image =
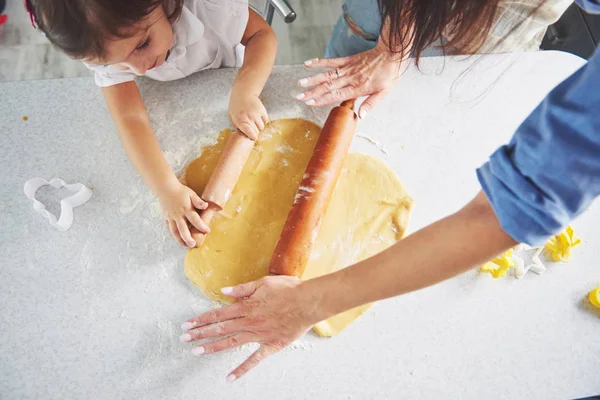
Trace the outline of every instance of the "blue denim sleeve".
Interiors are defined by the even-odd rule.
[[[589,62],[554,89],[520,126],[508,145],[499,148],[477,172],[479,180],[504,230],[516,241],[533,245],[542,243],[550,236],[557,233],[573,219],[587,208],[594,198],[600,194],[600,53],[596,52]]]

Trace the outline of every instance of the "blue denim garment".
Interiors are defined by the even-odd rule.
[[[382,23],[377,0],[345,0],[342,9],[342,14],[334,28],[326,49],[325,57],[329,58],[349,56],[369,50],[375,47],[377,44],[381,29]],[[422,54],[423,57],[443,55],[442,51],[434,46],[424,50]]]
[[[534,245],[544,243],[548,237],[561,231],[570,221],[583,212],[600,193],[600,54],[597,50],[592,58],[581,68],[550,92],[541,103],[520,126],[508,145],[500,147],[477,172],[479,180],[504,230],[516,241]],[[587,10],[600,13],[600,5],[597,1],[585,0],[575,0]]]

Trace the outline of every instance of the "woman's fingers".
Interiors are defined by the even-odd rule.
[[[185,243],[182,239],[177,228],[175,221],[171,220],[167,220],[166,223],[169,230],[174,239],[182,245],[182,246],[187,247]]]
[[[242,377],[267,357],[277,352],[278,350],[271,346],[263,345],[238,367],[227,377],[227,382],[232,382]]]
[[[192,237],[188,226],[185,218],[178,218],[175,222],[180,236],[187,246],[192,248],[195,247],[196,243],[194,239]]]
[[[200,232],[206,234],[210,233],[210,229],[209,227],[202,219],[196,211],[190,211],[186,213],[186,217],[187,219],[192,225],[194,227]]]
[[[193,329],[183,333],[180,338],[181,342],[189,342],[207,339],[210,339],[228,336],[243,331],[242,326],[242,319],[237,319],[232,319],[207,325]]]
[[[352,56],[347,57],[333,58],[327,58],[321,59],[317,58],[310,60],[304,62],[305,67],[310,68],[338,68],[343,66],[347,64],[350,60]]]
[[[341,68],[337,68],[309,77],[300,79],[297,84],[302,87],[310,87],[320,85],[324,83],[332,84],[336,80],[344,76],[344,72]],[[301,95],[297,96],[297,100],[302,100]]]
[[[185,333],[193,329],[204,326],[220,322],[243,317],[243,310],[239,302],[231,305],[209,311],[193,318],[189,319],[180,326]]]
[[[310,105],[310,101],[321,97],[328,93],[342,88],[348,86],[349,79],[344,77],[344,78],[337,79],[330,81],[325,82],[313,88],[306,91],[297,97],[301,97],[302,101]]]
[[[307,331],[317,318],[310,317],[311,311],[318,310],[318,302],[300,288],[301,280],[289,277],[266,277],[261,280],[221,289],[225,295],[243,300],[232,305],[211,311],[186,321],[182,326],[184,333],[181,340],[185,342],[197,340],[209,340],[192,350],[197,355],[219,351],[235,347],[251,342],[261,343],[260,349],[253,354],[228,377],[229,382],[238,379],[257,365],[266,357],[282,349]]]
[[[388,92],[384,90],[385,91],[378,92],[369,96],[361,105],[359,109],[358,115],[360,119],[364,119],[367,115],[375,106],[378,103],[386,96]]]
[[[346,100],[353,99],[361,96],[357,89],[351,86],[347,86],[342,88],[333,90],[324,94],[324,95],[318,98],[312,99],[304,103],[307,105],[317,107],[342,102]]]
[[[252,342],[253,340],[253,335],[244,331],[243,333],[235,334],[222,339],[216,340],[212,342],[207,342],[200,346],[196,347],[192,350],[192,354],[199,356],[205,354],[210,354],[232,349],[233,349]]]

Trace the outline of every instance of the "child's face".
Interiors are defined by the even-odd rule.
[[[106,56],[102,59],[84,59],[84,61],[90,64],[110,65],[121,70],[125,70],[130,69],[138,75],[144,75],[147,71],[157,67],[164,63],[167,57],[168,52],[172,45],[173,39],[173,33],[172,28],[166,16],[162,6],[152,12],[148,17],[137,24],[132,32],[132,36],[124,39],[109,40],[106,44]]]

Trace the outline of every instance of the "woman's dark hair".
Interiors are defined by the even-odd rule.
[[[411,47],[410,54],[415,56],[417,64],[422,51],[443,37],[448,40],[440,45],[443,53],[471,53],[476,51],[484,42],[493,24],[500,0],[378,0],[379,7],[382,18],[382,24],[389,23],[390,34],[384,43],[392,51],[403,57],[409,55],[407,50]]]
[[[180,15],[184,0],[26,0],[29,10],[34,14],[35,22],[51,42],[59,49],[75,59],[90,58],[104,58],[106,54],[105,45],[107,40],[111,40],[132,37],[134,25],[148,16],[158,7],[163,6],[170,23],[174,22]]]

